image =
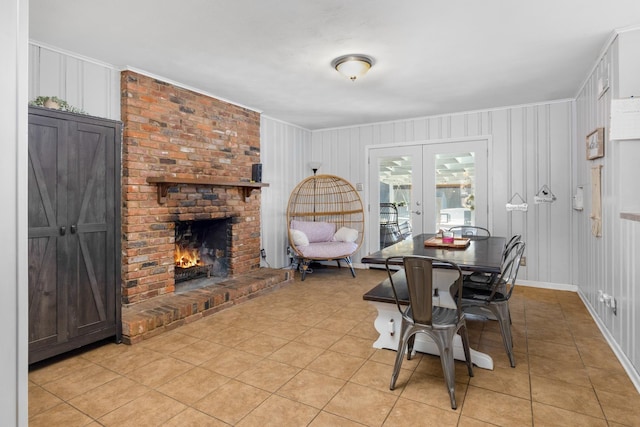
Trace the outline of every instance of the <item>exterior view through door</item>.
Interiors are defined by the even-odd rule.
[[[455,226],[466,225],[488,226],[487,139],[475,139],[404,144],[381,147],[369,147],[369,205],[370,223],[368,243],[370,252],[386,247],[417,234],[432,233]]]

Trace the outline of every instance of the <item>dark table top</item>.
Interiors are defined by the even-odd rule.
[[[421,234],[368,255],[362,258],[362,263],[384,265],[387,258],[393,256],[407,256],[414,255],[435,257],[456,263],[464,271],[491,273],[500,274],[501,255],[507,240],[503,237],[493,237],[472,239],[468,247],[464,249],[455,249],[428,247],[424,245],[424,241],[434,236],[434,234]]]

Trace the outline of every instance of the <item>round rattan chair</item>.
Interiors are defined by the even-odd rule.
[[[323,261],[336,260],[340,268],[340,260],[345,260],[355,278],[355,271],[352,264],[351,257],[361,246],[364,234],[364,210],[360,196],[352,184],[338,176],[324,174],[310,176],[299,183],[291,193],[287,208],[287,221],[290,246],[298,258],[303,280],[312,261]]]

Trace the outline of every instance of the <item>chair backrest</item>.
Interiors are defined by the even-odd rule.
[[[414,322],[426,325],[431,325],[433,316],[434,269],[445,268],[451,271],[457,271],[457,277],[454,281],[458,287],[458,295],[462,295],[462,272],[457,264],[444,260],[436,258],[423,256],[406,256],[404,257],[391,257],[386,260],[386,265],[389,278],[398,308],[403,315],[410,315]],[[393,280],[393,274],[390,266],[400,259],[402,259],[404,267],[407,288],[409,296],[409,310],[402,310],[397,294],[396,285]],[[461,316],[461,310],[460,299],[456,299],[458,316]],[[447,283],[447,289],[451,286]]]
[[[500,276],[494,282],[492,286],[492,291],[488,301],[490,301],[496,298],[496,295],[499,291],[505,299],[509,299],[513,291],[519,270],[521,260],[526,246],[523,241],[514,242],[505,257],[505,259]]]
[[[511,237],[511,238],[506,244],[503,250],[502,257],[501,265],[502,267],[506,263],[507,257],[511,251],[512,248],[514,244],[520,241],[521,241],[522,237],[520,234],[517,234]]]
[[[396,205],[393,203],[380,203],[380,224],[393,224],[398,225],[398,211]]]
[[[484,227],[476,226],[455,226],[448,229],[448,231],[454,232],[454,235],[460,234],[461,237],[473,239],[490,237],[491,235],[490,231]]]
[[[334,224],[337,232],[342,226],[358,231],[358,236],[356,241],[357,247],[354,253],[359,249],[362,244],[364,235],[364,208],[358,192],[352,184],[341,177],[326,174],[324,175],[312,175],[301,181],[294,189],[289,198],[286,214],[287,220],[287,228],[291,227],[292,221],[317,222],[324,222]],[[293,241],[291,233],[289,233],[290,246],[300,255],[301,253]]]

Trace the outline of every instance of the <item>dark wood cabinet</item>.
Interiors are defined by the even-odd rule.
[[[121,332],[120,299],[120,216],[121,124],[115,121],[30,106],[29,113],[28,223],[29,325],[29,362],[32,363],[111,336],[119,341]]]

